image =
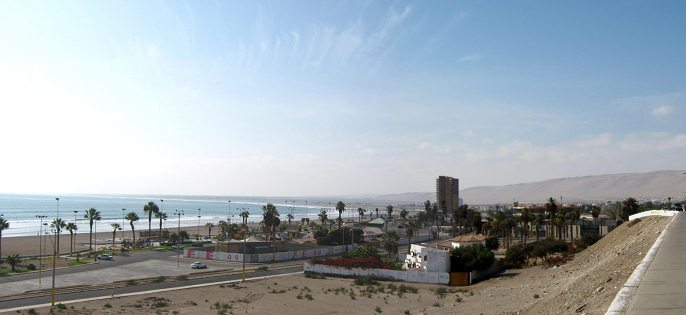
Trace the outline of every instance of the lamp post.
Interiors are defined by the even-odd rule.
[[[41,285],[42,271],[42,237],[43,229],[42,231],[43,223],[43,219],[48,217],[45,215],[36,215],[35,217],[40,219],[39,234],[39,281],[39,285]]]
[[[228,201],[229,207],[229,217],[227,218],[230,224],[231,222],[232,224],[231,209],[231,202],[230,200]]]
[[[308,222],[309,224],[308,211],[307,200],[305,200],[305,213],[306,223],[309,227],[309,225]]]
[[[52,279],[51,300],[51,306],[55,306],[55,276],[56,264],[57,250],[55,242],[56,242],[57,233],[59,233],[59,228],[58,226],[55,230],[54,228],[55,237],[52,241],[53,245],[53,251],[52,272]]]
[[[180,238],[180,217],[184,214],[183,210],[175,210],[174,215],[178,216],[177,234]],[[177,268],[180,268],[180,261],[179,250],[179,246],[177,246]]]
[[[59,218],[59,204],[60,198],[58,197],[55,198],[57,202],[57,207],[56,218]]]
[[[201,239],[200,238],[200,222],[201,216],[200,214],[201,210],[199,207],[198,212],[198,219],[197,236],[197,240]]]
[[[121,227],[122,233],[122,238],[124,238],[125,226],[125,214],[126,208],[122,208],[122,223]]]
[[[245,282],[246,274],[246,268],[245,270],[246,264],[245,266],[246,258],[247,236],[248,232],[247,218],[245,219],[244,230],[244,240],[242,268],[242,282]],[[243,208],[242,211],[245,211],[245,208]]]

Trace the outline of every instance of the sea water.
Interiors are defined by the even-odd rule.
[[[136,230],[148,229],[148,216],[143,210],[144,206],[151,201],[156,203],[160,210],[166,213],[168,217],[163,223],[163,228],[173,228],[179,226],[191,226],[204,225],[209,222],[217,223],[221,220],[239,223],[243,221],[239,214],[243,211],[250,212],[248,222],[258,222],[262,220],[262,207],[267,202],[253,201],[237,201],[227,202],[233,197],[167,196],[105,196],[83,195],[26,195],[0,194],[0,215],[10,222],[10,228],[1,232],[3,237],[38,235],[41,223],[37,216],[47,216],[42,223],[49,223],[58,216],[66,222],[76,222],[78,229],[77,233],[89,233],[89,222],[84,217],[87,210],[93,207],[99,211],[102,219],[94,223],[94,231],[112,231],[111,223],[120,223],[127,232],[130,228],[129,221],[123,219],[126,213],[136,212],[141,220],[134,223]],[[298,221],[302,218],[316,219],[322,208],[329,212],[334,210],[330,207],[308,206],[292,203],[275,204],[282,221],[287,221],[286,214],[291,213]],[[159,228],[159,219],[152,216],[152,229]],[[174,215],[183,212],[181,216]],[[328,218],[333,218],[330,213]]]

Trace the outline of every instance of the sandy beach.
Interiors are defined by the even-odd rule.
[[[52,252],[52,236],[43,236],[42,242],[38,236],[21,236],[17,237],[2,237],[2,256],[17,254],[23,256],[31,256],[38,255],[42,243],[44,255]],[[75,246],[74,251],[88,250],[89,244],[89,233],[79,233],[74,235]],[[112,230],[106,232],[98,231],[94,236],[94,242],[99,246],[106,246],[111,245],[112,239]],[[67,254],[71,252],[70,243],[70,234],[67,232],[60,235],[60,254]],[[132,239],[132,233],[130,229],[116,232],[116,239],[124,238],[127,239]],[[198,226],[190,226],[188,227],[181,227],[180,231],[185,231],[192,236],[198,233]],[[199,230],[201,236],[206,236],[208,232],[206,226],[201,226]],[[219,230],[215,226],[212,230],[212,235],[216,235]],[[177,228],[168,229],[170,233],[177,233]],[[139,239],[139,230],[136,230],[136,239]],[[156,230],[154,223],[152,230]]]

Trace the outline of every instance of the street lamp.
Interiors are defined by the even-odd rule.
[[[58,197],[56,198],[55,198],[57,202],[57,207],[56,218],[59,218],[59,204],[60,198]]]
[[[228,223],[232,223],[231,208],[231,202],[230,200],[228,201],[229,207],[229,217],[226,219],[228,219]]]
[[[122,223],[121,227],[122,233],[122,238],[124,238],[124,234],[125,230],[124,231],[125,223],[125,214],[126,208],[122,208]]]
[[[56,266],[57,250],[55,242],[56,244],[57,233],[59,233],[59,227],[58,227],[54,229],[54,232],[56,236],[52,239],[53,251],[52,272],[52,280],[51,301],[51,305],[54,306],[55,304],[55,274]]]
[[[200,222],[201,214],[200,216],[201,209],[198,209],[198,219],[197,236],[198,241],[200,238]]]
[[[183,210],[175,210],[174,215],[178,216],[177,234],[180,238],[180,217],[185,214],[184,213]],[[177,246],[177,268],[181,267],[180,266],[179,247],[181,246]]]
[[[44,215],[36,215],[35,217],[40,219],[39,234],[39,285],[41,285],[42,271],[42,237],[43,229],[42,231],[43,224],[42,220],[48,216]]]

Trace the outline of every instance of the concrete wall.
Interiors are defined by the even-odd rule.
[[[649,210],[632,215],[628,216],[630,221],[636,219],[636,218],[640,218],[648,216],[672,216],[676,215],[679,211],[665,210]]]
[[[297,259],[315,257],[326,256],[340,254],[346,251],[346,246],[344,245],[321,248],[312,249],[270,253],[256,254],[249,254],[245,255],[245,261],[251,263],[259,263]],[[215,260],[238,262],[243,262],[243,253],[231,253],[211,251],[206,251],[184,248],[184,257],[200,259]],[[348,250],[353,250],[356,245],[348,245]]]
[[[350,277],[361,276],[373,276],[378,278],[395,280],[409,282],[422,283],[449,284],[449,273],[445,272],[433,272],[409,270],[404,270],[400,271],[396,270],[378,269],[373,269],[353,268],[349,269],[342,267],[305,263],[304,266],[304,271],[330,275],[337,275]]]

